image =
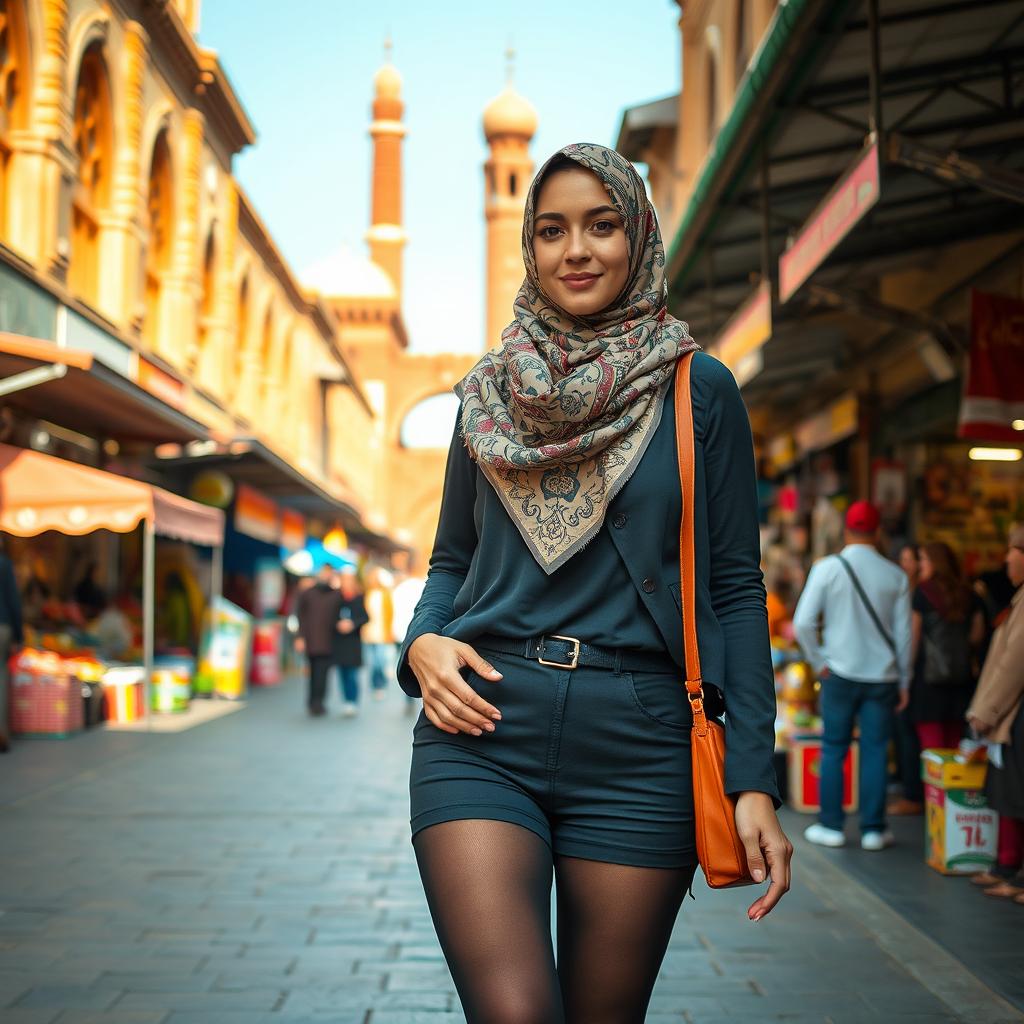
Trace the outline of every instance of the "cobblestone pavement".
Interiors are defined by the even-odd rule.
[[[453,1024],[464,1020],[427,913],[408,839],[406,779],[411,724],[396,688],[380,703],[366,702],[358,719],[305,719],[296,683],[254,695],[245,711],[174,736],[90,734],[65,742],[22,742],[0,762],[0,1022],[11,1024]],[[649,1022],[789,1021],[794,1022],[995,1022],[1024,1020],[953,960],[817,852],[797,841],[796,886],[778,912],[755,926],[741,912],[750,894],[696,889],[697,902],[687,901],[654,994]]]

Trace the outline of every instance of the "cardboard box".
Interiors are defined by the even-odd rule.
[[[795,735],[789,741],[787,768],[787,780],[788,802],[795,810],[806,813],[820,810],[820,779],[821,735]],[[847,812],[855,811],[858,805],[859,751],[858,745],[855,740],[851,745],[843,766],[843,809]]]
[[[960,764],[954,761],[955,749],[929,749],[922,753],[922,778],[925,784],[926,812],[926,862],[942,874],[967,874],[990,868],[996,860],[998,831],[998,814],[987,807],[983,789],[987,765],[983,763]]]

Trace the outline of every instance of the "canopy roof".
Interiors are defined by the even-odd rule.
[[[3,400],[30,415],[46,420],[58,420],[61,425],[83,433],[124,441],[156,444],[209,438],[210,432],[204,425],[104,364],[89,352],[59,347],[48,341],[0,332],[0,380],[45,367],[54,367],[61,371],[48,379],[5,396]]]
[[[888,274],[917,271],[927,274],[938,249],[1024,229],[1024,121],[1021,117],[1021,81],[1024,74],[1024,13],[1018,0],[885,0],[879,6],[880,72],[877,99],[871,92],[869,3],[865,0],[793,0],[778,9],[703,166],[666,259],[673,311],[689,322],[694,337],[708,345],[755,288],[765,268],[775,278],[780,258],[865,150],[875,102],[880,127],[881,193],[877,203],[818,265],[794,295],[774,300],[772,338],[764,348],[764,368],[743,387],[747,404],[770,411],[773,422],[784,422],[847,386],[846,375],[890,342],[891,331],[929,333],[955,362],[963,348],[964,324],[937,324],[883,303],[877,285]],[[970,287],[972,268],[965,268],[960,288]]]
[[[119,533],[132,532],[142,520],[152,522],[156,533],[216,548],[223,543],[224,512],[197,503],[150,485],[30,450],[0,444],[0,529],[16,536],[29,537],[50,530],[79,536],[102,528]]]

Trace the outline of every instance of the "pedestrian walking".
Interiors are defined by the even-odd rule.
[[[893,710],[903,711],[909,700],[911,637],[910,589],[907,574],[877,551],[880,532],[879,511],[867,501],[852,503],[845,518],[845,546],[839,554],[823,558],[812,567],[794,615],[794,633],[809,663],[820,676],[823,729],[820,780],[821,818],[804,832],[810,842],[834,848],[845,844],[842,775],[855,724],[859,724],[861,847],[875,852],[891,845],[893,838],[886,825],[887,753]]]
[[[341,692],[343,697],[342,712],[343,717],[353,717],[358,713],[359,697],[359,673],[363,663],[362,630],[369,618],[356,568],[352,566],[345,566],[338,572],[338,590],[340,597],[333,647],[333,662],[339,671]]]
[[[0,754],[9,751],[9,707],[10,679],[9,660],[23,642],[23,617],[21,601],[11,561],[0,543]]]
[[[684,684],[679,570],[681,501],[673,386],[677,364],[689,373],[696,441],[694,508],[696,617],[706,699],[723,690],[728,709],[725,781],[753,875],[772,884],[747,910],[752,921],[767,915],[788,888],[791,848],[777,821],[778,792],[773,765],[775,700],[759,546],[756,481],[749,423],[734,378],[720,362],[703,353],[666,308],[663,248],[654,210],[633,165],[606,147],[580,143],[561,150],[540,169],[527,194],[522,237],[526,276],[498,351],[486,354],[455,389],[462,401],[448,457],[441,513],[426,585],[400,654],[399,683],[424,703],[414,727],[410,780],[412,840],[433,921],[469,1023],[642,1021],[679,908],[697,870],[690,744],[691,713]],[[557,890],[557,968],[549,923],[552,874]]]
[[[307,587],[299,593],[296,604],[296,614],[298,621],[298,635],[295,642],[296,650],[305,652],[309,663],[309,675],[307,705],[309,714],[317,718],[326,714],[325,700],[328,671],[334,660],[334,639],[338,631],[339,616],[342,600],[340,593],[332,584],[334,569],[325,563],[319,570],[315,584]]]
[[[921,749],[957,747],[963,735],[965,714],[974,689],[972,652],[980,647],[985,637],[985,618],[980,599],[963,579],[956,556],[946,543],[934,542],[921,545],[919,582],[912,596],[912,676],[909,711],[916,728]]]
[[[1009,614],[995,630],[974,696],[965,716],[973,732],[990,743],[985,792],[989,805],[1000,814],[996,867],[971,879],[984,887],[987,895],[1011,899],[1024,906],[1024,710],[1024,570],[1024,525],[1016,525],[1009,532],[1005,563],[1009,580],[1017,589],[1012,599]]]
[[[367,585],[364,599],[368,620],[362,632],[363,658],[368,671],[371,692],[376,700],[382,700],[393,670],[395,643],[393,624],[394,613],[390,573],[375,567],[367,575]]]
[[[893,710],[892,733],[895,745],[896,761],[901,795],[889,803],[886,809],[887,816],[917,816],[924,812],[924,792],[920,764],[921,746],[909,704],[900,711]],[[905,543],[900,547],[897,561],[907,576],[911,595],[915,592],[919,581],[920,567],[917,544]]]
[[[397,583],[392,593],[393,605],[393,627],[396,644],[401,645],[405,639],[417,605],[426,583],[425,577],[407,574]],[[409,715],[416,713],[416,698],[406,691],[404,695],[404,714]]]

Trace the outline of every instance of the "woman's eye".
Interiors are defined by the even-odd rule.
[[[605,220],[597,222],[593,225],[595,230],[605,233],[614,230],[616,226],[614,222]]]
[[[544,239],[551,239],[557,236],[560,229],[556,226],[550,224],[539,229],[538,236]]]

